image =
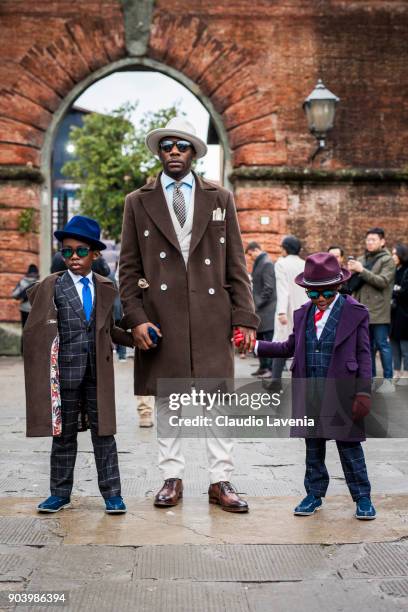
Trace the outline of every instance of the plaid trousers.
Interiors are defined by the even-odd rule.
[[[352,442],[336,441],[336,443],[346,482],[353,500],[356,501],[362,497],[370,497],[371,489],[370,483],[368,477],[364,454],[362,446],[360,442]],[[324,497],[326,493],[329,483],[329,475],[325,464],[326,446],[326,439],[320,438],[305,438],[306,446],[306,469],[304,483],[307,494],[311,493],[317,497]]]
[[[84,400],[89,421],[98,477],[98,483],[101,494],[104,498],[121,495],[121,487],[116,444],[114,435],[104,436],[98,436],[98,422],[96,384],[96,380],[90,376],[90,371],[88,367],[81,385],[76,389],[61,389],[62,411],[62,435],[53,439],[51,454],[51,471],[50,484],[51,494],[60,497],[70,497],[73,485],[74,470],[77,453],[78,418],[80,411],[80,399]]]

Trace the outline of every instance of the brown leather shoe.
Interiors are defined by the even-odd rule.
[[[165,479],[163,487],[160,490],[156,495],[154,501],[154,505],[158,507],[166,507],[173,506],[177,505],[179,501],[183,496],[183,487],[182,480],[177,478]]]
[[[220,505],[223,510],[230,512],[243,513],[249,510],[247,502],[239,497],[235,489],[229,481],[222,481],[210,485],[208,492],[209,498],[209,503],[217,504]]]

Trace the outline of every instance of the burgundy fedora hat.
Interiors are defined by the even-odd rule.
[[[347,269],[341,268],[336,257],[333,254],[325,252],[318,252],[307,257],[305,264],[304,272],[296,276],[295,281],[298,285],[307,288],[327,286],[331,286],[343,283],[350,278],[351,274]]]

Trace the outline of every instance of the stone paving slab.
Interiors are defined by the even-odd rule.
[[[58,544],[61,542],[62,534],[59,521],[52,519],[44,521],[40,518],[34,517],[12,516],[0,516],[0,544],[7,544],[11,545],[22,544],[26,545],[39,546],[51,544]]]
[[[33,570],[30,580],[30,589],[53,590],[62,590],[94,585],[97,584],[102,585],[106,582],[124,584],[132,580],[135,563],[137,549],[132,547],[84,546],[64,546],[60,548],[47,549],[47,555],[39,559],[39,563]]]
[[[73,500],[72,508],[63,510],[52,518],[36,514],[35,507],[41,499],[29,498],[15,498],[3,499],[0,508],[0,516],[13,520],[57,523],[59,532],[64,534],[63,544],[93,544],[119,546],[129,546],[175,544],[323,544],[394,541],[408,536],[408,495],[393,496],[383,495],[375,498],[379,517],[374,521],[357,521],[353,516],[355,506],[348,496],[336,496],[327,499],[322,510],[311,517],[294,517],[292,511],[298,501],[298,497],[248,498],[251,512],[241,515],[226,513],[216,506],[208,504],[206,499],[187,498],[176,507],[169,509],[154,508],[151,499],[127,498],[128,510],[127,515],[109,516],[104,513],[104,506],[101,498],[77,498]]]
[[[133,573],[134,579],[187,579],[214,582],[251,582],[294,581],[308,579],[318,574],[329,572],[329,566],[322,545],[268,545],[259,545],[161,546],[143,546],[136,550],[136,565]]]
[[[283,582],[279,583],[255,585],[248,585],[246,596],[250,612],[311,612],[317,610],[324,612],[347,612],[351,611],[366,612],[393,612],[407,609],[407,601],[388,597],[381,589],[379,584],[371,582],[343,582],[316,580],[300,582],[295,584]]]
[[[69,607],[30,607],[22,609],[34,612],[77,612],[81,611],[92,612],[157,612],[161,611],[170,612],[249,612],[250,608],[245,596],[245,587],[239,584],[215,584],[180,582],[162,582],[152,581],[141,584],[137,583],[120,584],[112,582],[106,583],[98,587],[92,587],[72,589],[69,594]]]

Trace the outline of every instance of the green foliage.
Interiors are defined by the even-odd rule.
[[[18,230],[21,234],[32,232],[37,232],[35,210],[32,208],[28,208],[23,210],[22,210],[18,218]]]
[[[163,126],[178,113],[177,106],[146,114],[137,129],[132,123],[130,118],[137,105],[128,103],[107,115],[92,113],[84,117],[84,126],[71,128],[70,140],[75,147],[75,159],[66,163],[62,170],[65,176],[81,184],[78,194],[81,213],[96,219],[102,227],[104,237],[118,240],[120,236],[125,195],[145,184],[149,177],[156,175],[161,168],[160,162],[151,155],[144,142],[146,133],[152,129]]]

